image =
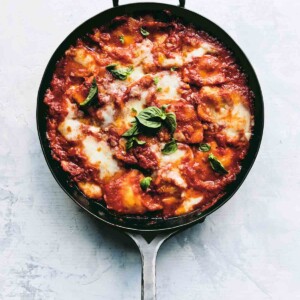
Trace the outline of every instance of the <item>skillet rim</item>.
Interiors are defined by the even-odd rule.
[[[255,72],[248,58],[234,40],[219,26],[210,20],[199,14],[185,8],[173,5],[154,2],[148,2],[144,3],[134,3],[116,6],[103,11],[88,19],[75,28],[70,34],[68,34],[55,50],[47,64],[38,91],[36,113],[37,129],[43,154],[49,169],[56,181],[65,193],[78,205],[94,217],[107,224],[118,229],[136,232],[145,233],[153,232],[156,233],[174,230],[181,228],[185,228],[199,222],[203,222],[206,217],[225,204],[237,191],[245,180],[255,161],[260,147],[263,134],[264,120],[264,107],[263,98],[259,82]],[[168,226],[170,227],[156,227],[152,225],[142,225],[148,228],[142,228],[135,225],[131,226],[127,224],[130,220],[125,221],[126,226],[118,223],[111,219],[105,219],[100,215],[87,208],[78,198],[67,189],[71,189],[73,193],[79,193],[66,181],[62,182],[60,178],[59,170],[55,170],[52,164],[56,163],[51,155],[51,150],[49,147],[49,141],[45,138],[46,132],[42,130],[42,121],[46,122],[42,115],[42,110],[45,105],[43,101],[46,89],[49,87],[50,82],[47,77],[52,78],[53,72],[51,71],[55,66],[57,61],[56,56],[61,57],[60,53],[66,44],[70,45],[69,40],[76,39],[82,35],[77,34],[85,27],[90,25],[89,24],[105,15],[113,14],[113,17],[128,13],[128,14],[145,11],[153,12],[166,9],[171,10],[172,14],[186,21],[184,14],[192,15],[201,22],[206,22],[214,31],[218,31],[218,34],[211,34],[209,30],[203,29],[231,50],[237,62],[247,76],[248,85],[254,85],[251,88],[255,96],[253,100],[254,112],[254,121],[253,134],[246,157],[242,162],[242,169],[232,184],[229,184],[229,189],[232,185],[234,187],[229,191],[213,205],[201,213],[196,210],[187,214],[175,217],[165,219],[159,218],[152,218],[154,222],[158,220],[166,222],[173,220],[175,222],[179,220],[179,224]],[[195,22],[187,21],[197,27],[199,27]],[[190,217],[190,220],[181,222],[181,220]],[[222,38],[228,39],[226,44]],[[260,118],[255,117],[257,113]],[[89,30],[84,30],[86,34]],[[227,45],[231,43],[231,48]],[[136,221],[140,218],[136,216]],[[118,215],[116,218],[123,217]],[[219,36],[223,34],[223,38]],[[105,215],[105,211],[101,213]],[[93,26],[88,29],[93,29]],[[49,148],[47,153],[47,147]],[[247,71],[245,70],[246,65]]]

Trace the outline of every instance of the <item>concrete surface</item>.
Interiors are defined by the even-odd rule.
[[[300,299],[300,172],[299,157],[300,135],[299,92],[300,68],[300,2],[289,0],[255,0],[249,1],[231,0],[187,1],[186,7],[208,17],[224,28],[237,42],[248,56],[258,74],[265,100],[266,116],[265,134],[258,158],[247,180],[231,201],[207,219],[204,224],[196,226],[174,237],[163,245],[158,258],[157,299],[202,299],[209,300],[228,299],[232,300],[247,299],[255,300],[268,299]],[[3,0],[1,4],[0,17],[0,172],[0,299],[106,299],[110,300],[140,299],[140,259],[137,249],[129,238],[102,226],[78,208],[62,191],[52,177],[43,158],[37,136],[35,116],[36,96],[41,77],[50,56],[57,46],[72,29],[96,13],[111,7],[111,1],[88,0],[14,1]]]

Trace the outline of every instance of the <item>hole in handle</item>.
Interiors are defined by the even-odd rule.
[[[179,0],[179,6],[183,8],[185,7],[185,0]],[[119,6],[119,0],[113,0],[113,7],[115,7]]]

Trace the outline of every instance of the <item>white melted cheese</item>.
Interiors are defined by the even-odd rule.
[[[184,201],[182,203],[177,209],[175,212],[175,214],[179,215],[182,214],[187,213],[193,210],[194,206],[198,204],[202,201],[203,197],[204,196],[199,196],[197,197],[192,197],[184,199]],[[185,192],[183,192],[182,197],[184,198],[185,196]]]
[[[156,75],[159,79],[157,86],[157,88],[161,89],[156,95],[158,100],[165,100],[163,99],[172,100],[176,100],[180,99],[180,95],[178,90],[180,86],[181,82],[180,77],[176,74],[178,73],[170,72],[162,72]]]
[[[150,65],[148,64],[153,64],[153,57],[152,53],[153,43],[148,39],[144,39],[142,43],[140,43],[136,44],[136,50],[134,51],[135,57],[133,60],[134,67],[135,66],[137,66],[142,63],[143,64]]]
[[[251,136],[251,115],[249,109],[244,105],[241,103],[234,105],[231,114],[230,122],[227,122],[227,126],[224,130],[225,133],[230,140],[238,138],[241,131],[245,133],[244,134],[247,140],[249,140]]]
[[[135,67],[132,73],[128,76],[127,80],[131,82],[133,82],[137,81],[142,78],[145,74],[143,70],[142,66],[137,66],[139,67]]]
[[[103,126],[105,127],[114,122],[114,118],[115,110],[113,104],[107,104],[101,111],[103,119],[102,127]]]
[[[68,99],[67,102],[67,109],[68,113],[66,117],[67,119],[71,119],[75,118],[78,112],[78,109],[76,104],[75,103],[71,103]]]
[[[173,153],[172,153],[168,155],[161,154],[160,157],[160,164],[161,166],[165,166],[169,164],[177,163],[178,162],[186,155],[186,151],[181,149],[178,149],[178,150]]]
[[[159,61],[160,66],[165,67],[181,67],[184,63],[184,62],[183,58],[181,54],[174,54],[174,58],[166,58],[161,56],[160,60]]]
[[[65,119],[58,127],[59,132],[61,133],[66,140],[71,141],[75,141],[81,138],[82,131],[81,129],[82,123],[78,122],[80,121],[69,119]]]
[[[188,154],[185,150],[179,149],[175,152],[171,154],[167,155],[162,154],[161,151],[164,145],[163,144],[159,145],[155,144],[150,146],[150,148],[156,155],[158,159],[159,166],[158,175],[159,176],[167,181],[171,181],[176,185],[180,187],[184,188],[188,187],[185,181],[181,175],[177,165],[180,164],[180,160]]]
[[[100,178],[102,179],[108,176],[112,176],[120,169],[116,161],[113,157],[112,151],[108,145],[105,141],[99,141],[91,136],[87,136],[82,143],[83,147],[83,151],[86,156],[88,161],[92,164],[100,166]]]
[[[176,185],[182,188],[186,188],[187,187],[187,183],[185,181],[182,177],[180,173],[179,169],[175,168],[173,170],[167,171],[165,173],[165,177],[166,177],[172,180],[175,184]]]
[[[98,199],[101,198],[102,194],[102,192],[101,187],[93,183],[87,182],[79,182],[78,185],[81,190],[90,198]]]
[[[95,65],[95,60],[93,56],[88,53],[89,52],[84,49],[76,49],[76,53],[74,57],[74,61],[91,70],[94,70],[96,66]]]
[[[138,99],[132,99],[127,102],[126,103],[123,110],[123,117],[126,125],[130,125],[130,124],[134,119],[133,115],[132,117],[132,112],[134,109],[137,113],[137,114],[144,109],[146,103],[145,94],[140,100]]]
[[[184,59],[184,63],[188,63],[192,61],[194,59],[192,58],[200,57],[208,53],[211,53],[215,51],[215,50],[212,45],[211,45],[207,43],[203,43],[200,47],[186,53]]]
[[[115,80],[109,83],[109,84],[105,86],[107,93],[110,94],[121,95],[126,91],[128,83],[127,81]]]

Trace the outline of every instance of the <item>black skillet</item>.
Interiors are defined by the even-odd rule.
[[[37,104],[37,127],[40,141],[46,161],[57,182],[73,201],[95,217],[105,223],[124,232],[133,239],[139,248],[141,254],[143,267],[142,274],[142,299],[146,300],[155,299],[155,263],[158,250],[161,244],[173,234],[196,223],[204,221],[205,217],[220,207],[232,197],[244,180],[253,164],[258,152],[262,137],[264,120],[262,95],[259,83],[253,68],[245,55],[239,47],[226,32],[209,20],[195,13],[184,8],[185,0],[179,0],[179,7],[167,4],[153,3],[138,3],[119,6],[117,0],[113,0],[113,7],[91,18],[75,29],[59,46],[52,56],[45,70],[38,93]],[[49,86],[56,63],[64,54],[71,44],[75,44],[77,38],[83,36],[94,28],[107,23],[117,16],[127,14],[137,15],[144,12],[149,12],[160,15],[164,10],[168,10],[174,15],[189,23],[193,24],[198,28],[204,30],[219,40],[232,51],[238,63],[247,75],[249,85],[254,94],[254,117],[255,123],[248,153],[242,164],[242,169],[234,182],[227,187],[226,194],[214,205],[204,212],[197,211],[181,216],[164,219],[149,215],[145,216],[121,216],[108,211],[104,205],[89,201],[70,181],[68,176],[61,168],[58,162],[52,158],[46,134],[47,107],[43,101],[46,90]]]

